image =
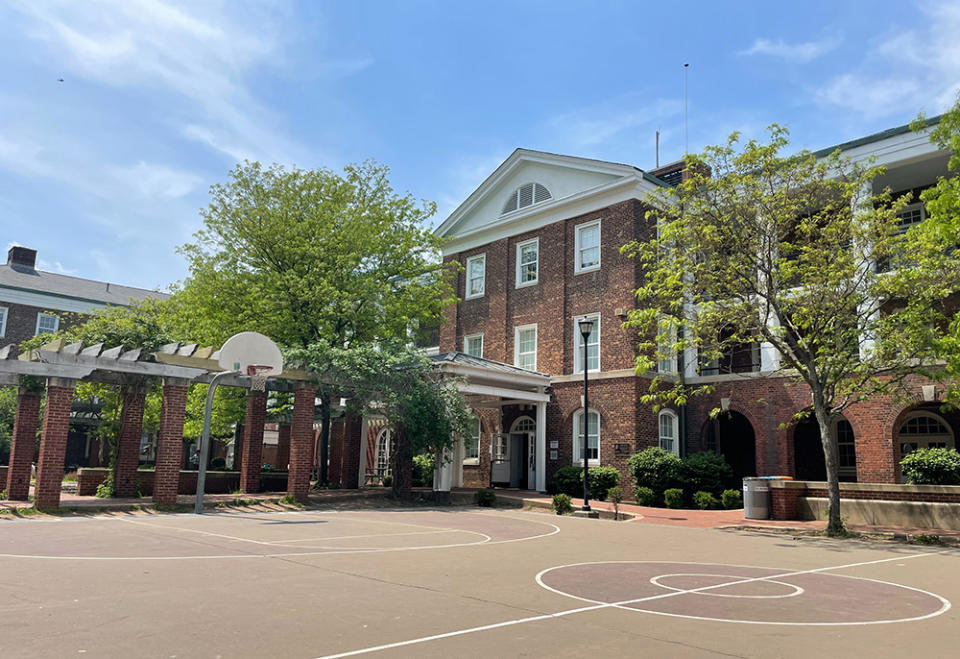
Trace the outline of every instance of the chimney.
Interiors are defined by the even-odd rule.
[[[16,270],[23,272],[33,272],[35,269],[37,250],[15,245],[8,250],[8,257],[7,264]]]

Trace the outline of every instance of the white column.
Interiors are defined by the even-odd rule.
[[[536,403],[536,468],[535,489],[540,492],[546,492],[546,458],[547,454],[546,445],[546,403]]]
[[[688,347],[683,350],[684,372],[684,377],[691,378],[698,376],[698,367],[699,355],[696,347]],[[695,308],[693,304],[688,302],[684,304],[685,315],[688,320],[692,322],[695,317]],[[688,340],[690,333],[685,330],[684,335],[685,340]]]
[[[872,181],[864,184],[858,195],[852,201],[852,211],[854,218],[861,212],[868,208],[873,192],[873,185]],[[859,338],[859,350],[861,359],[868,359],[874,351],[876,342],[875,338],[868,329],[861,326],[861,330]],[[858,306],[858,316],[867,315],[870,323],[874,322],[878,314],[878,305],[876,299],[869,299]],[[873,251],[871,245],[857,245],[855,249],[861,249],[866,255]],[[862,269],[875,267],[875,263],[863,257]]]
[[[768,342],[762,342],[760,345],[760,357],[761,363],[760,368],[761,372],[771,372],[779,370],[781,365],[780,354],[772,344]],[[776,318],[769,316],[764,320],[768,328],[773,328],[778,326],[778,322]]]
[[[357,484],[359,488],[363,488],[365,484],[366,473],[367,445],[369,426],[367,417],[363,415],[361,423],[360,444],[360,453],[358,461],[359,468]],[[346,451],[346,445],[344,445],[344,451]]]
[[[453,455],[449,449],[445,449],[439,457],[439,464],[435,465],[433,489],[436,491],[449,492],[451,488],[453,465]]]

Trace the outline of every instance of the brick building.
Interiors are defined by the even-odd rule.
[[[824,478],[823,458],[815,423],[793,423],[794,415],[809,405],[809,392],[779,375],[778,355],[768,346],[754,345],[715,363],[701,363],[695,353],[659,366],[664,374],[675,377],[680,364],[689,383],[710,382],[717,385],[714,394],[691,401],[685,408],[655,412],[641,401],[653,374],[634,373],[634,336],[622,327],[639,281],[638,263],[622,255],[619,247],[656,229],[645,217],[647,195],[679,181],[683,165],[674,164],[647,172],[629,165],[518,149],[436,229],[447,241],[443,257],[465,266],[456,283],[460,302],[448,309],[438,337],[440,353],[458,352],[548,375],[551,395],[542,415],[533,414],[533,405],[503,399],[496,409],[477,409],[477,431],[465,441],[465,454],[490,459],[463,459],[462,483],[475,485],[500,484],[541,490],[559,467],[582,463],[581,419],[587,414],[590,463],[617,467],[627,478],[626,459],[643,448],[659,445],[678,454],[714,449],[724,455],[737,476],[780,473],[815,479]],[[877,399],[851,407],[838,422],[842,479],[893,483],[900,478],[897,465],[902,454],[918,446],[954,446],[960,416],[939,411],[936,388],[919,378],[910,383],[913,402]],[[823,155],[840,147],[848,157],[887,166],[887,172],[873,183],[878,191],[888,187],[895,193],[922,190],[947,173],[948,154],[929,142],[928,133],[915,133],[905,125],[821,151]],[[596,321],[587,348],[591,409],[582,409],[583,354],[577,320],[586,317]],[[917,202],[904,210],[903,224],[921,221],[925,211]],[[510,466],[519,459],[542,475],[534,482]],[[719,407],[723,412],[712,421],[708,414]]]

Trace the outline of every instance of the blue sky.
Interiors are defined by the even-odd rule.
[[[689,140],[691,151],[722,141],[733,129],[758,137],[771,121],[788,125],[796,147],[820,148],[910,121],[919,111],[935,115],[951,103],[960,85],[960,2],[807,2],[803,4],[756,2],[420,1],[284,2],[121,0],[13,1],[0,4],[0,221],[4,241],[38,248],[43,269],[145,287],[164,287],[187,274],[176,250],[200,227],[198,210],[207,203],[208,189],[242,159],[336,169],[370,157],[391,166],[394,187],[437,202],[439,223],[517,146],[654,167],[655,130],[661,129],[661,163],[678,159],[683,151],[683,62],[689,62]]]

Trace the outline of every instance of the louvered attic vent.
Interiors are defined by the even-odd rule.
[[[506,214],[511,212],[552,198],[552,196],[546,187],[538,183],[528,183],[521,186],[510,195],[504,206],[501,214]]]

